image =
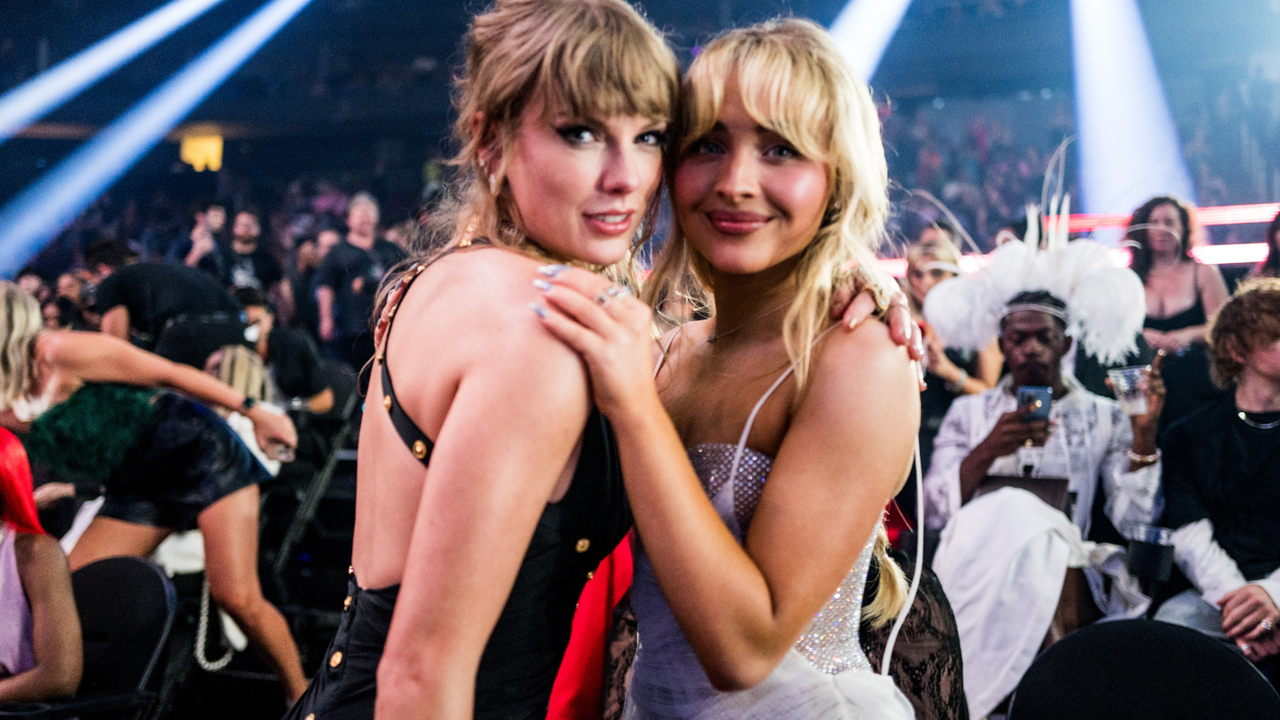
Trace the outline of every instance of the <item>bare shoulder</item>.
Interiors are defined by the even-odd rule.
[[[529,306],[541,301],[541,294],[531,283],[540,276],[536,269],[545,263],[520,253],[500,248],[475,248],[446,255],[431,265],[405,296],[396,314],[396,335],[408,335],[403,325],[428,327],[422,338],[410,342],[426,353],[428,344],[437,356],[443,351],[459,353],[467,368],[483,371],[487,369],[519,369],[522,377],[537,377],[536,373],[553,372],[560,380],[567,376],[578,378],[585,384],[585,371],[578,356],[544,329]]]
[[[30,590],[56,580],[64,576],[69,577],[69,567],[67,558],[57,540],[48,535],[21,533],[15,537],[15,553],[19,571],[24,587]]]
[[[829,332],[815,349],[807,387],[801,399],[803,404],[824,407],[843,406],[847,411],[870,410],[885,405],[907,405],[918,409],[919,395],[916,373],[905,348],[893,342],[886,324],[876,321],[866,321],[853,331],[837,328]]]

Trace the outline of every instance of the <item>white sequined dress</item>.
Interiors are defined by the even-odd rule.
[[[772,673],[757,685],[744,691],[720,692],[713,688],[666,602],[644,550],[637,543],[631,601],[637,617],[638,643],[625,714],[627,720],[692,719],[896,720],[915,717],[911,704],[889,678],[874,672],[859,643],[859,625],[867,570],[873,553],[874,531],[848,575]],[[752,413],[739,445],[701,444],[688,449],[689,459],[715,509],[741,545],[772,466],[772,458],[744,446],[756,412]],[[756,404],[757,411],[786,375]]]

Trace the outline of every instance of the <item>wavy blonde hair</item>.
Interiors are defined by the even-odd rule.
[[[11,281],[0,281],[0,336],[3,340],[3,350],[0,354],[0,410],[6,410],[29,397],[35,386],[35,340],[43,330],[41,310],[37,301]]]
[[[679,160],[715,125],[728,81],[736,76],[745,108],[754,120],[791,142],[802,155],[825,163],[828,181],[828,210],[818,232],[804,251],[795,276],[797,294],[784,319],[784,340],[801,386],[806,381],[814,339],[828,325],[831,291],[850,265],[871,265],[889,213],[887,167],[882,146],[878,116],[868,88],[857,79],[826,31],[808,20],[778,19],[725,33],[706,46],[691,65],[685,77],[666,170],[669,188]],[[708,262],[690,248],[678,221],[656,261],[645,294],[649,301],[675,292],[707,305],[713,290]]]
[[[576,118],[604,118],[620,115],[634,115],[665,121],[671,117],[679,88],[679,66],[661,34],[625,0],[497,0],[489,11],[475,16],[467,35],[467,59],[464,72],[455,82],[455,104],[458,114],[454,130],[462,147],[450,162],[461,171],[452,206],[439,215],[450,240],[457,241],[466,236],[483,236],[506,247],[540,253],[521,229],[517,210],[504,182],[523,110],[541,100],[548,112],[560,108]],[[659,206],[657,192],[647,212],[637,244],[651,233]]]
[[[787,18],[729,31],[707,44],[686,72],[667,156],[667,185],[672,188],[677,164],[716,123],[727,83],[736,77],[745,109],[754,120],[792,143],[801,154],[826,165],[829,193],[823,224],[801,255],[794,278],[797,293],[784,318],[784,343],[800,387],[806,383],[815,339],[831,322],[829,314],[833,290],[851,266],[872,267],[889,212],[887,168],[876,109],[867,85],[857,79],[826,31],[811,21]],[[685,296],[698,305],[710,305],[713,290],[709,262],[692,248],[677,221],[646,283],[644,297],[653,306],[670,295]],[[878,627],[897,614],[906,598],[906,582],[901,570],[887,554],[888,536],[879,528],[874,549],[881,572],[875,601],[864,610],[864,617]]]

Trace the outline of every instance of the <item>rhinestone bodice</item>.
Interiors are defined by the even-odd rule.
[[[833,674],[852,669],[872,670],[871,665],[860,647],[858,634],[866,576],[873,550],[875,534],[873,533],[835,593],[815,616],[794,647],[811,665],[825,673]],[[765,454],[744,447],[734,481],[730,482],[733,458],[738,446],[726,444],[700,444],[687,449],[690,461],[708,496],[727,525],[741,544],[751,522],[774,461]]]

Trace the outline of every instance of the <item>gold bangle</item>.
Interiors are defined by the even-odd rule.
[[[1141,455],[1136,453],[1131,449],[1128,450],[1128,456],[1132,463],[1147,465],[1153,464],[1161,459],[1162,455],[1161,451],[1158,447],[1154,453],[1149,455]]]

